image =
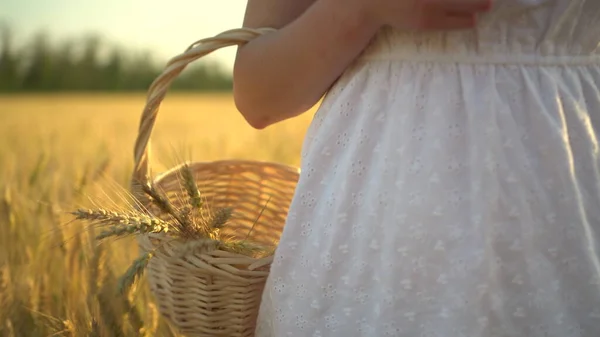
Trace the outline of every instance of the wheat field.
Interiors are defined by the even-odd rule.
[[[14,337],[63,336],[177,336],[176,332],[160,317],[144,279],[127,297],[117,294],[116,281],[137,255],[137,248],[134,241],[126,239],[107,245],[97,243],[91,230],[81,223],[75,222],[70,212],[80,207],[87,207],[98,204],[119,206],[123,201],[132,167],[133,149],[140,114],[145,102],[145,95],[61,95],[0,96],[0,265],[0,336]],[[199,161],[233,158],[242,158],[275,161],[298,166],[302,141],[315,109],[292,120],[258,131],[248,126],[236,110],[230,94],[168,94],[161,107],[152,140],[152,168],[157,174],[185,160]]]

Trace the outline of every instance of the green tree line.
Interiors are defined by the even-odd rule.
[[[162,72],[165,62],[156,62],[146,53],[138,53],[112,45],[97,35],[88,35],[58,43],[51,43],[50,37],[44,32],[38,32],[23,46],[16,47],[14,35],[8,26],[2,25],[0,29],[0,93],[35,92],[70,92],[74,91],[91,92],[97,91],[108,92],[146,91],[152,82]],[[174,91],[230,91],[232,86],[231,76],[216,63],[212,63],[205,60],[198,60],[183,71],[169,88]]]

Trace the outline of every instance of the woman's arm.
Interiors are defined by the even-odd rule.
[[[279,30],[260,37],[239,48],[234,67],[234,97],[237,108],[252,127],[262,129],[270,125],[303,113],[315,105],[327,90],[366,46],[380,27],[366,19],[360,7],[360,1],[335,0],[248,0],[244,26],[253,28],[270,27]]]

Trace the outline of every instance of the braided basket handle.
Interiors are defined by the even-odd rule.
[[[271,28],[260,28],[256,29],[246,28],[240,28],[223,32],[213,37],[200,40],[192,44],[186,51],[170,60],[163,71],[153,82],[148,90],[146,104],[141,117],[137,138],[135,142],[134,153],[134,169],[132,177],[135,183],[148,184],[151,178],[149,174],[149,141],[154,124],[157,116],[159,105],[166,95],[169,86],[182,71],[192,62],[220,48],[237,45],[242,45],[264,34],[276,30]]]

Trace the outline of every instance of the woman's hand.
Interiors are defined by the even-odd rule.
[[[488,11],[492,5],[492,0],[352,0],[359,10],[374,24],[380,26],[388,25],[397,29],[408,30],[443,30],[466,29],[475,27],[477,14]]]

